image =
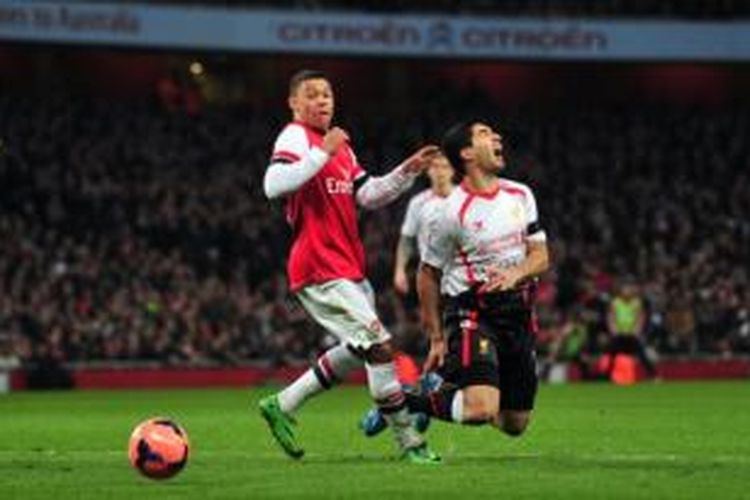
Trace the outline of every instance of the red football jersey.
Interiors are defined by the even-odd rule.
[[[365,174],[349,145],[345,143],[316,175],[295,192],[286,197],[286,217],[293,230],[293,238],[287,266],[290,289],[296,291],[306,286],[344,278],[357,281],[365,278],[365,255],[358,228],[354,192],[354,180]],[[295,162],[306,156],[313,147],[322,148],[323,133],[299,122],[292,122],[285,127],[275,142],[271,162],[280,161]]]

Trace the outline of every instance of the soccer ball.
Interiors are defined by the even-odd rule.
[[[141,423],[133,430],[129,442],[129,459],[132,466],[146,477],[153,479],[166,479],[172,477],[181,471],[187,462],[189,451],[189,443],[187,434],[183,428],[171,419],[156,416]]]

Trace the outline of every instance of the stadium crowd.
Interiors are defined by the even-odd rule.
[[[178,364],[239,364],[252,361],[293,362],[329,341],[287,297],[284,272],[288,234],[281,208],[266,202],[259,185],[274,135],[286,118],[284,110],[237,106],[205,110],[196,116],[164,110],[154,101],[132,102],[68,96],[27,97],[3,93],[0,101],[0,352],[26,363],[42,360],[71,362],[130,361]],[[540,339],[550,354],[571,329],[584,332],[578,350],[596,355],[606,343],[605,310],[620,279],[635,279],[648,308],[647,340],[659,353],[728,355],[750,352],[750,253],[749,110],[744,106],[707,110],[632,105],[626,112],[614,105],[520,110],[512,115],[499,115],[482,92],[425,86],[407,111],[397,105],[375,112],[343,110],[340,122],[353,133],[361,163],[375,172],[386,169],[423,140],[439,138],[442,128],[461,114],[502,117],[510,159],[509,176],[532,184],[551,242],[556,265],[538,288]],[[362,216],[370,277],[378,293],[383,320],[409,352],[423,348],[413,297],[399,298],[390,286],[393,253],[405,204],[406,198],[390,208]]]

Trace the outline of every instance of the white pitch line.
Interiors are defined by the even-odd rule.
[[[465,453],[454,450],[442,455],[450,461],[454,460],[459,461],[463,459],[500,459],[510,461],[515,459],[524,460],[528,459],[547,460],[570,459],[597,462],[688,462],[692,464],[698,464],[713,463],[750,465],[750,456],[734,455],[704,455],[698,456],[674,454],[653,454],[599,453],[595,454],[581,453],[548,453],[538,452],[499,454],[492,456],[487,454]],[[27,458],[35,457],[56,458],[64,458],[72,455],[111,456],[127,456],[127,449],[113,450],[50,450],[0,450],[0,458],[4,455]],[[285,459],[286,457],[280,452],[232,451],[213,450],[213,451],[192,449],[190,455],[204,457],[220,456],[235,457],[244,457],[254,459]],[[359,457],[370,459],[382,456],[385,460],[391,458],[387,453],[382,455],[374,451],[369,453],[309,453],[307,457],[316,460],[330,458],[350,458],[355,459]]]

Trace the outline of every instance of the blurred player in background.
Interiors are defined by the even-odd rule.
[[[646,308],[643,300],[639,294],[637,285],[631,277],[621,283],[614,298],[609,305],[607,315],[607,325],[611,337],[608,349],[608,366],[607,371],[610,378],[616,365],[615,361],[617,354],[635,355],[641,363],[650,379],[656,378],[656,369],[647,352],[643,336],[646,325]]]
[[[410,262],[415,255],[421,256],[426,246],[429,220],[437,211],[437,205],[448,197],[454,188],[453,180],[455,171],[445,156],[441,154],[433,158],[427,171],[430,182],[430,187],[412,197],[408,205],[401,228],[400,236],[395,256],[394,277],[394,287],[397,292],[405,296],[410,290],[407,269]]]
[[[427,170],[430,187],[413,196],[410,200],[405,214],[395,255],[394,280],[394,288],[399,294],[406,295],[410,290],[407,268],[415,255],[419,256],[420,260],[427,243],[429,222],[438,212],[438,205],[448,197],[454,188],[454,169],[443,153],[433,157]],[[375,408],[367,412],[361,420],[360,426],[367,436],[374,436],[386,428],[387,424],[379,409]],[[428,374],[416,383],[399,370],[399,378],[402,384],[412,386],[407,389],[424,392],[436,389],[440,379],[433,374]],[[414,424],[418,430],[425,431],[429,423],[429,418],[424,414],[418,414]],[[404,360],[399,366],[410,366],[403,353],[399,359]]]
[[[443,151],[464,179],[441,206],[441,213],[433,222],[417,279],[423,325],[430,339],[430,349],[424,370],[438,369],[445,380],[440,389],[426,396],[409,395],[410,408],[446,421],[465,424],[493,424],[511,436],[520,435],[528,425],[537,389],[533,317],[531,301],[533,280],[547,269],[549,260],[545,233],[539,223],[535,199],[528,186],[498,177],[505,164],[500,135],[482,122],[467,122],[454,125],[443,137]],[[441,320],[441,305],[443,310],[444,324]]]
[[[371,395],[393,431],[404,458],[414,463],[432,463],[440,460],[427,446],[422,436],[413,429],[402,389],[395,372],[390,334],[385,329],[376,314],[372,289],[366,278],[364,251],[357,224],[356,204],[368,209],[375,209],[390,203],[411,187],[415,178],[428,166],[430,158],[438,152],[436,146],[425,146],[385,176],[372,178],[360,166],[349,144],[349,135],[340,128],[331,126],[334,109],[334,94],[329,79],[322,72],[303,70],[294,75],[290,82],[289,104],[294,120],[285,127],[275,142],[270,165],[264,177],[264,190],[269,200],[286,196],[286,216],[294,234],[287,266],[290,288],[313,319],[342,342],[321,355],[315,365],[282,391],[261,400],[260,410],[277,442],[292,458],[300,458],[304,453],[294,435],[292,415],[306,399],[327,389],[364,361]]]

